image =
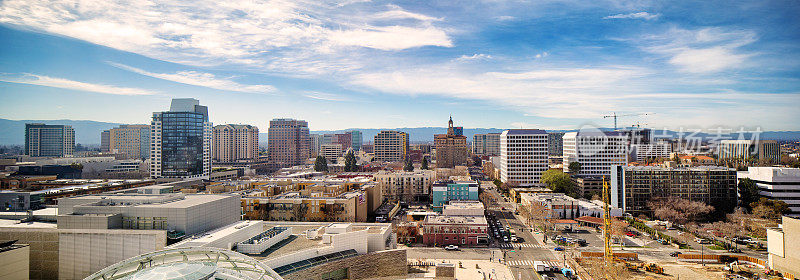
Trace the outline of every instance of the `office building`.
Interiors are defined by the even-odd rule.
[[[208,179],[211,173],[212,141],[212,124],[209,120],[208,107],[199,105],[198,99],[188,98],[182,99],[173,99],[169,111],[159,112],[154,112],[151,124],[151,151],[150,156],[151,160],[150,173],[151,178],[162,178],[185,179],[191,178]]]
[[[754,181],[759,190],[759,195],[771,199],[785,201],[789,207],[789,213],[786,213],[787,216],[800,217],[800,169],[796,168],[770,167],[748,167],[748,171],[742,171],[738,172],[738,180],[746,178]]]
[[[563,137],[564,159],[564,172],[568,171],[569,164],[573,162],[579,162],[581,167],[579,172],[571,175],[588,176],[609,176],[611,173],[611,167],[617,165],[625,165],[628,163],[627,144],[628,138],[624,133],[618,132],[612,132],[592,131],[588,132],[581,131],[565,133]]]
[[[473,154],[480,156],[500,156],[500,133],[488,133],[486,134],[475,134],[473,137],[472,150]]]
[[[101,132],[101,152],[104,153],[109,153],[110,151],[110,130],[105,130]],[[149,145],[148,148],[149,150]]]
[[[25,154],[32,157],[67,157],[73,155],[75,146],[75,133],[73,127],[66,125],[48,125],[41,123],[27,123],[25,133]]]
[[[257,127],[249,125],[231,124],[213,126],[213,160],[219,162],[228,163],[243,160],[253,160],[258,158],[258,135],[259,131]]]
[[[311,157],[314,158],[319,155],[320,155],[321,146],[323,143],[323,135],[317,134],[310,134],[310,139],[311,144],[310,151]]]
[[[145,159],[150,157],[151,143],[151,129],[149,125],[121,125],[108,131],[109,137],[109,152],[111,153],[124,155],[126,158],[133,159]]]
[[[792,217],[782,216],[781,228],[767,228],[767,234],[768,268],[784,274],[784,278],[790,274],[795,276],[800,275],[800,242],[796,242],[800,239],[800,220],[796,217]]]
[[[759,162],[774,163],[780,163],[780,147],[776,140],[721,140],[717,150],[718,154],[718,158],[720,161],[729,160],[750,160]]]
[[[408,155],[409,147],[409,136],[407,133],[398,131],[382,131],[374,137],[374,161],[391,162],[404,161]]]
[[[508,182],[513,181],[522,186],[532,186],[541,184],[541,174],[549,168],[548,161],[548,134],[545,130],[531,129],[513,129],[502,132],[501,137],[501,151],[500,160],[501,182]]]
[[[351,136],[352,149],[355,153],[361,150],[361,147],[363,143],[363,139],[362,132],[358,130],[353,130],[348,132]]]
[[[337,134],[334,135],[334,143],[331,144],[339,144],[342,148],[343,151],[346,151],[352,147],[352,134],[349,132],[345,133]]]
[[[268,136],[269,141],[268,146],[268,153],[270,161],[281,166],[291,166],[303,164],[310,156],[311,147],[311,139],[309,136],[308,122],[302,120],[288,119],[274,119],[270,121],[270,126]]]
[[[548,135],[548,155],[552,157],[559,157],[563,156],[563,137],[565,133],[561,132],[549,132]]]
[[[634,161],[643,162],[649,159],[666,159],[671,157],[672,151],[672,144],[668,142],[664,141],[655,141],[648,144],[630,144],[630,159]]]
[[[321,145],[320,153],[319,155],[324,157],[327,161],[329,163],[336,163],[339,157],[343,156],[343,149],[341,144],[323,144],[325,145]]]
[[[466,138],[463,134],[463,128],[459,127],[454,127],[452,117],[448,120],[448,130],[447,134],[438,134],[434,135],[434,143],[436,151],[436,168],[451,168],[458,166],[467,165],[468,157],[468,151]]]
[[[434,210],[441,211],[445,204],[451,201],[478,201],[478,187],[479,185],[477,181],[458,181],[448,180],[446,181],[437,181],[432,186],[432,205]]]
[[[641,214],[653,214],[647,203],[653,199],[673,197],[702,202],[714,206],[716,211],[723,213],[731,212],[737,204],[737,174],[735,169],[715,166],[709,166],[678,168],[670,168],[650,166],[613,166],[611,177],[611,200],[612,206],[624,209],[625,212],[637,216]]]
[[[429,202],[430,198],[432,185],[436,179],[436,172],[432,170],[417,170],[409,172],[405,171],[393,172],[382,171],[375,174],[373,176],[384,197],[390,200],[395,201],[399,200],[406,202]]]

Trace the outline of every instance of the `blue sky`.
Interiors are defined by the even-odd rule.
[[[640,122],[656,128],[761,127],[765,130],[800,130],[800,1],[467,1],[300,1],[67,1],[3,0],[0,9],[0,119],[76,119],[146,124],[153,111],[166,110],[173,97],[195,97],[209,107],[213,123],[249,123],[266,130],[269,118],[290,117],[308,120],[312,130],[400,127],[444,126],[451,113],[457,124],[467,127],[571,129],[590,124],[612,127],[612,121],[601,116],[611,113],[651,113],[647,116],[620,118],[620,126]]]

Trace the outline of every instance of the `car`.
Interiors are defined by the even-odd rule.
[[[663,239],[658,239],[657,242],[664,245],[668,245],[669,243],[669,242]]]
[[[509,236],[504,235],[503,237],[503,241],[505,242],[509,242],[510,241],[508,237]]]
[[[728,252],[735,253],[742,253],[742,250],[737,248],[731,248],[727,250]]]
[[[512,236],[510,240],[510,241],[515,243],[518,242],[518,238],[516,236]]]
[[[449,245],[445,247],[445,250],[452,251],[459,251],[459,247],[455,245]]]
[[[672,257],[676,257],[681,254],[683,253],[676,251],[675,252],[671,252],[669,255]]]
[[[517,237],[517,242],[521,243],[525,241],[523,237]]]
[[[557,251],[564,251],[564,248],[562,247],[555,247],[554,250]]]

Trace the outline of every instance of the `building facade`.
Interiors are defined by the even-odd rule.
[[[451,201],[478,201],[478,187],[479,185],[477,181],[455,181],[449,180],[447,181],[441,181],[435,182],[432,186],[432,205],[435,210],[441,211],[445,204]]]
[[[303,164],[311,155],[311,139],[309,136],[308,122],[302,120],[288,119],[274,119],[270,121],[270,126],[268,136],[268,150],[269,160],[282,166],[290,166]]]
[[[749,167],[747,171],[738,172],[738,180],[746,178],[754,181],[759,190],[760,195],[769,199],[780,200],[786,202],[789,207],[789,212],[784,215],[795,217],[800,217],[800,169],[796,168],[768,167]]]
[[[325,144],[321,146],[321,147],[319,155],[324,157],[327,161],[329,163],[336,163],[339,157],[341,157],[343,153],[343,149],[341,144]]]
[[[486,134],[475,134],[473,137],[472,150],[473,154],[480,156],[500,156],[500,133],[488,133]]]
[[[73,127],[66,125],[48,125],[41,123],[27,123],[25,133],[25,154],[32,157],[67,157],[73,155],[75,146],[75,133]]]
[[[408,202],[426,202],[430,201],[431,188],[436,178],[436,172],[432,170],[419,170],[408,172],[404,171],[400,172],[389,172],[383,171],[377,173],[373,176],[384,197],[393,201],[398,200]]]
[[[549,168],[548,161],[548,140],[549,136],[547,132],[543,130],[533,129],[513,129],[504,131],[501,135],[501,152],[500,159],[501,181],[506,182],[512,181],[517,183],[522,186],[541,185],[541,175]]]
[[[106,153],[110,152],[110,130],[105,130],[101,132],[101,151],[102,153]],[[148,144],[148,148],[149,150],[149,146]]]
[[[409,147],[409,137],[408,133],[397,131],[382,131],[374,137],[374,160],[376,161],[391,162],[404,161],[408,155]]]
[[[436,246],[451,245],[468,246],[482,244],[488,244],[489,240],[488,229],[488,224],[486,218],[482,216],[456,216],[428,215],[422,223],[423,233],[423,243],[429,246]]]
[[[258,128],[250,125],[228,124],[214,126],[213,133],[213,160],[220,162],[234,162],[240,160],[253,160],[258,158]]]
[[[716,211],[727,213],[732,211],[737,204],[737,174],[735,169],[715,166],[707,166],[683,168],[670,168],[650,166],[616,166],[612,168],[611,183],[611,200],[612,206],[624,209],[625,212],[636,216],[640,214],[652,214],[652,210],[648,207],[647,203],[654,199],[673,197],[702,202],[714,206]]]
[[[569,163],[576,162],[580,163],[581,168],[578,174],[571,174],[581,176],[609,176],[611,173],[611,167],[617,165],[626,165],[628,162],[627,144],[628,138],[624,133],[618,132],[608,132],[596,131],[584,132],[566,132],[563,137],[564,161],[564,172],[568,171]]]
[[[770,269],[775,270],[781,273],[786,273],[791,274],[795,276],[800,275],[800,242],[796,242],[800,239],[800,218],[783,216],[780,228],[767,228],[768,259],[768,265]],[[788,276],[784,274],[784,277]]]
[[[631,157],[630,159],[634,161],[643,162],[649,159],[654,159],[661,158],[663,159],[670,158],[672,153],[672,147],[671,143],[665,142],[652,142],[648,144],[630,144]]]
[[[565,133],[561,132],[548,132],[548,155],[554,157],[558,157],[563,156],[563,137]]]
[[[151,143],[151,129],[149,125],[121,125],[117,127],[109,130],[109,153],[121,154],[130,159],[145,159],[150,157]]]
[[[193,178],[208,179],[211,172],[212,142],[212,124],[209,120],[208,107],[199,105],[198,99],[186,98],[184,99],[173,99],[169,111],[153,113],[151,125],[151,151],[150,156],[151,160],[150,173],[151,178],[173,178],[184,179]]]
[[[436,168],[451,168],[462,165],[467,165],[468,155],[468,151],[466,138],[463,134],[463,128],[459,127],[454,127],[452,117],[451,117],[448,123],[448,134],[438,134],[434,135],[434,143],[436,151]]]
[[[776,140],[721,140],[717,150],[719,160],[729,160],[733,159],[752,160],[761,162],[776,163],[780,163],[780,147]]]
[[[351,136],[351,147],[354,152],[357,152],[361,150],[362,142],[363,144],[363,139],[362,132],[358,130],[353,130],[348,132]]]

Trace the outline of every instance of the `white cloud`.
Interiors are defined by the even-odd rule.
[[[270,93],[276,90],[272,85],[249,85],[241,84],[226,78],[219,78],[210,73],[194,71],[181,71],[173,73],[156,73],[118,63],[108,62],[113,66],[136,73],[156,78],[175,82],[185,84],[204,87],[221,90],[251,93]]]
[[[501,21],[509,21],[514,20],[517,18],[513,16],[509,16],[505,15],[507,16],[499,16],[495,17],[496,20]]]
[[[659,14],[653,14],[646,12],[635,12],[637,13],[619,14],[604,17],[604,19],[637,19],[652,20],[657,18],[661,15]]]
[[[150,95],[158,93],[150,90],[135,88],[113,86],[101,84],[97,84],[75,81],[66,79],[26,73],[16,75],[10,74],[4,74],[0,75],[0,81],[12,83],[36,85],[50,87],[82,91],[118,95]]]
[[[327,93],[323,92],[310,91],[308,92],[303,93],[303,96],[310,98],[319,100],[332,101],[350,101],[350,99],[344,96],[343,96],[336,94]]]
[[[462,61],[481,60],[488,60],[494,58],[490,55],[486,54],[475,54],[471,55],[463,55],[455,60]]]
[[[747,58],[754,55],[753,53],[745,53],[737,48],[758,41],[755,32],[748,30],[728,30],[720,28],[705,28],[697,30],[692,30],[673,28],[664,34],[647,36],[642,42],[646,51],[668,57],[668,62],[685,72],[694,73],[712,73],[746,66]]]
[[[549,53],[547,52],[541,52],[543,53],[536,54],[535,57],[537,59],[545,57],[549,55]]]
[[[341,31],[335,31],[331,32],[329,39],[336,44],[348,46],[359,46],[383,50],[399,50],[424,46],[432,46],[453,47],[452,42],[444,31],[431,27],[422,29],[400,26],[391,26],[387,27],[379,27],[368,29]]]

